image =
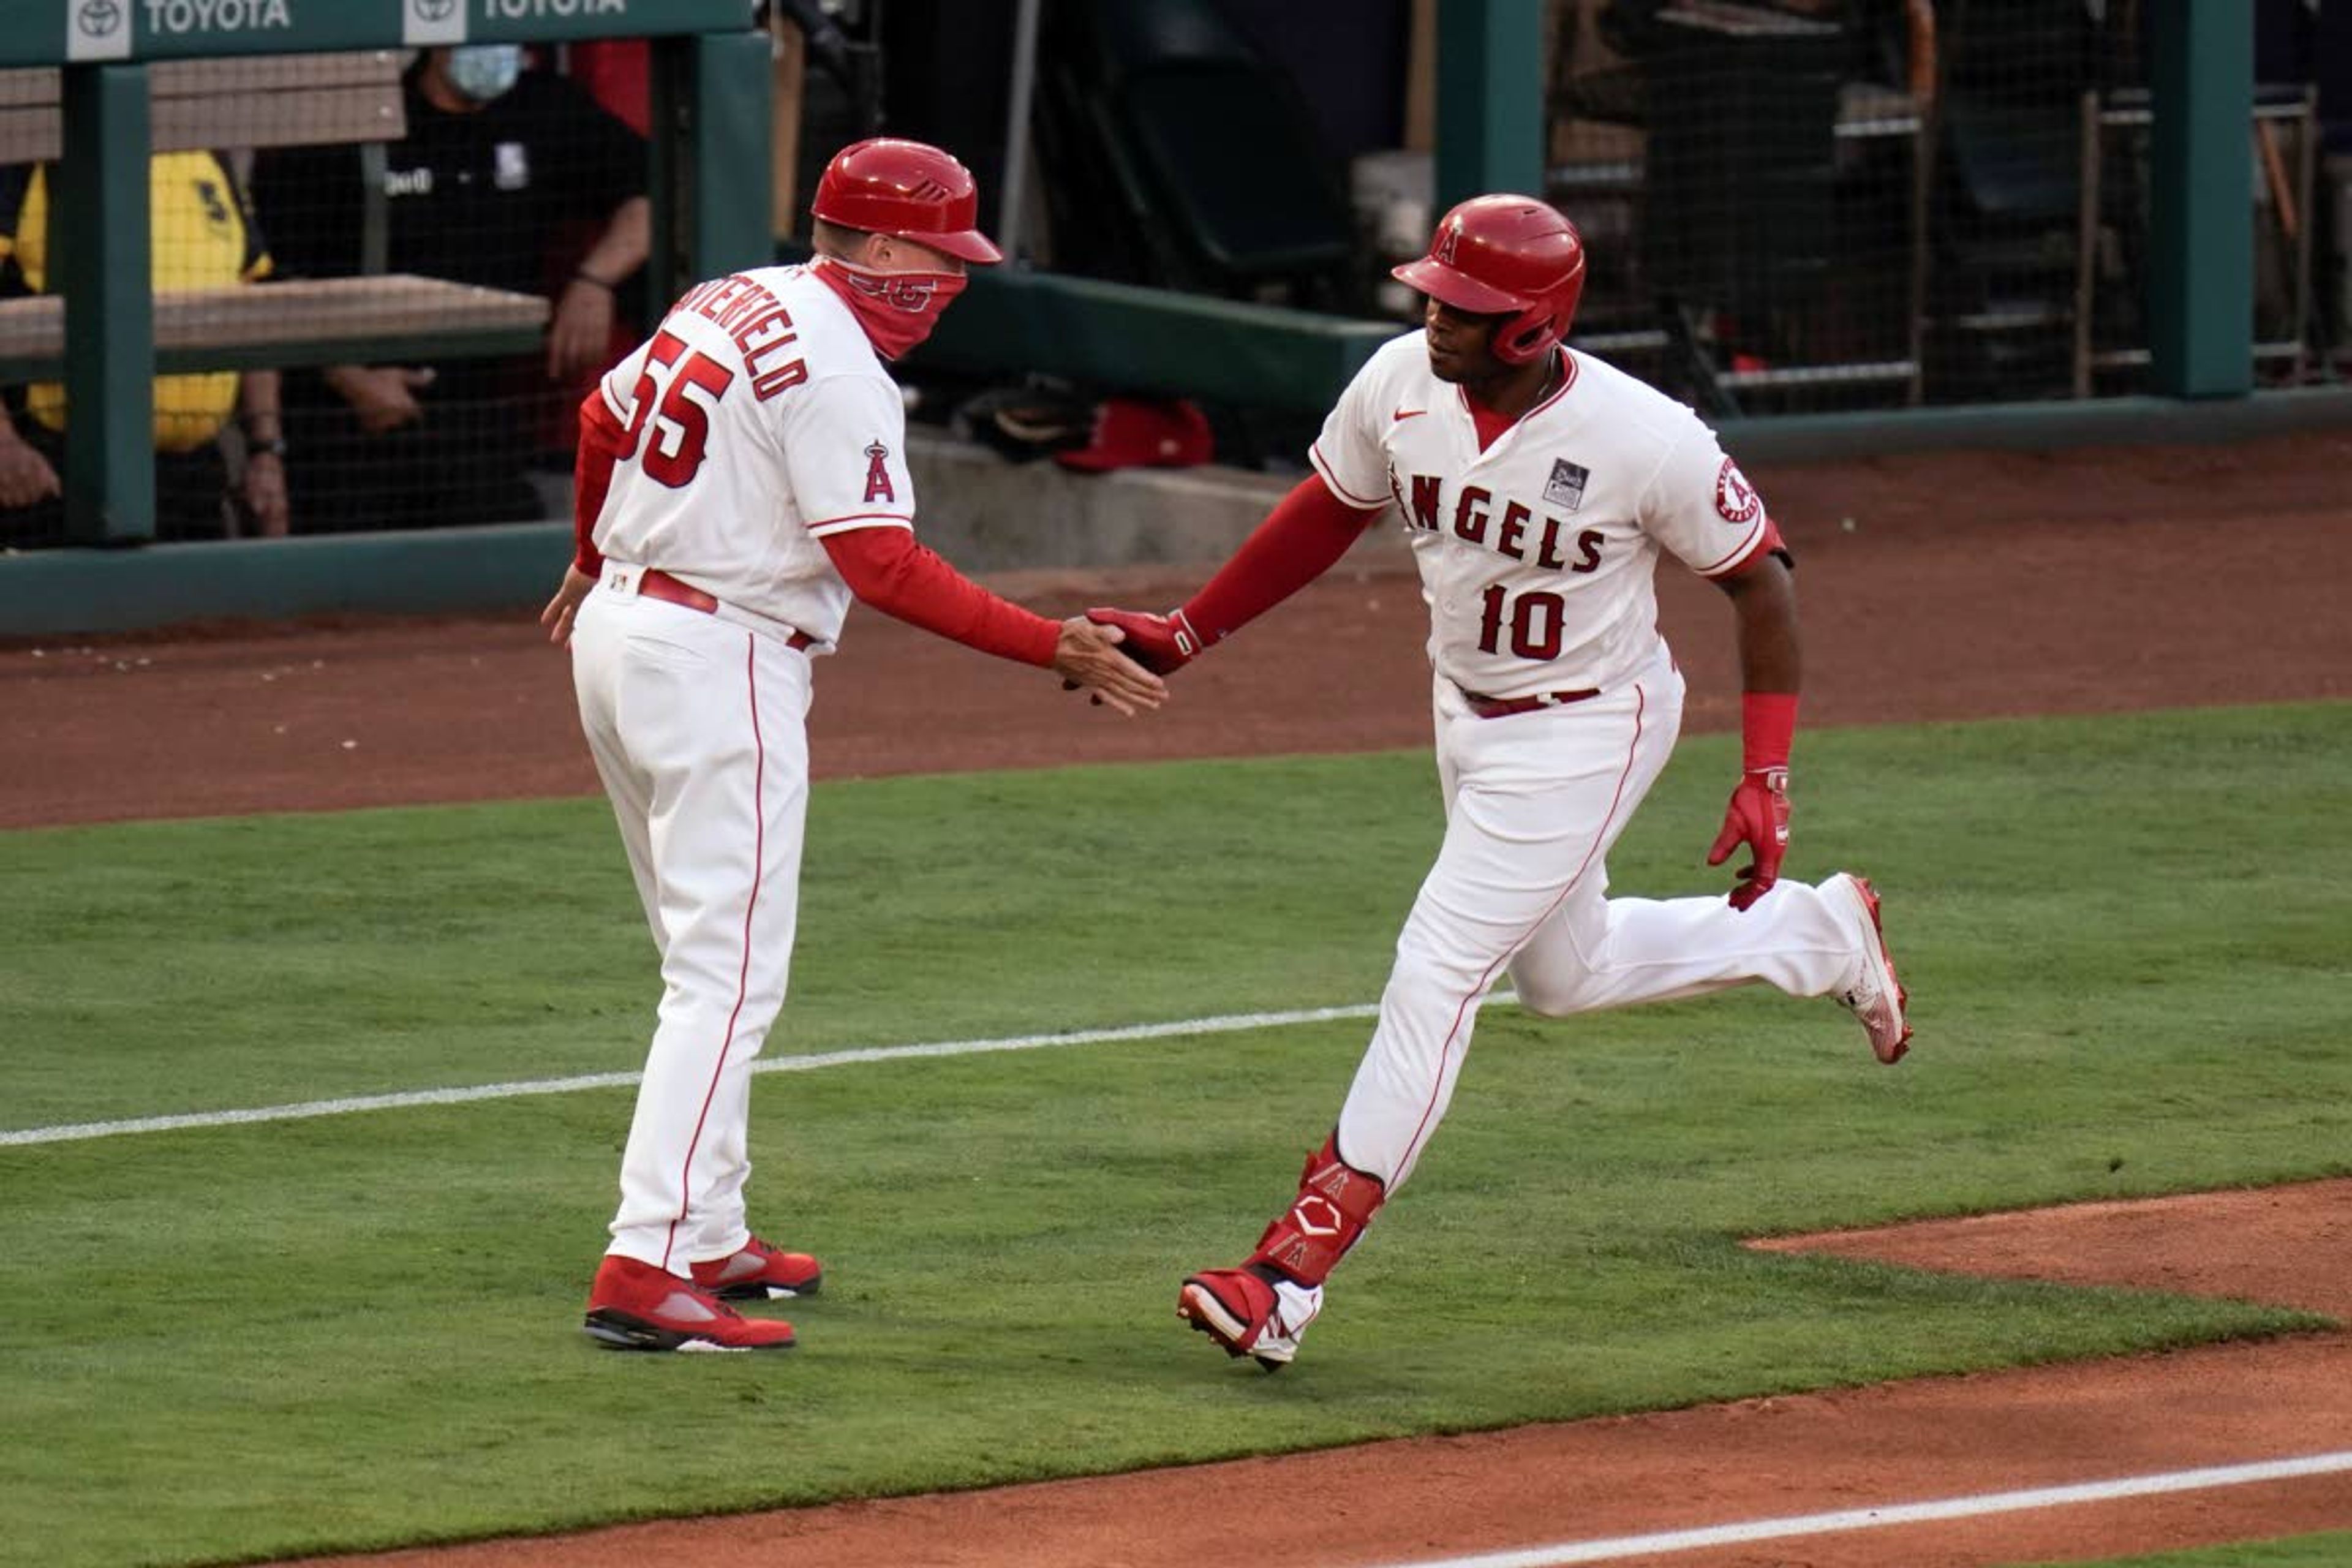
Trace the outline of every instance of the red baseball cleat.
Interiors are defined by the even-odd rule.
[[[1218,1342],[1231,1357],[1251,1356],[1268,1372],[1277,1371],[1296,1357],[1298,1337],[1319,1312],[1323,1289],[1266,1279],[1249,1268],[1204,1270],[1187,1279],[1180,1289],[1178,1316]]]
[[[821,1288],[822,1268],[818,1259],[806,1254],[781,1251],[755,1236],[751,1237],[744,1247],[729,1257],[690,1265],[694,1284],[725,1300],[777,1299],[813,1295]]]
[[[607,1255],[601,1265],[591,1291],[583,1327],[588,1335],[611,1348],[644,1351],[729,1352],[794,1348],[796,1338],[791,1323],[777,1320],[746,1319],[707,1290],[664,1270],[628,1258]]]

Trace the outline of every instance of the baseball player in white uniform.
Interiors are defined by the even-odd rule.
[[[673,305],[651,338],[608,373],[583,405],[574,562],[541,617],[557,643],[570,642],[582,725],[614,810],[660,958],[664,989],[621,1171],[621,1200],[587,1305],[585,1330],[603,1344],[641,1350],[759,1350],[794,1344],[790,1322],[740,1315],[729,1301],[805,1295],[822,1281],[816,1258],[769,1246],[748,1227],[744,1198],[751,1069],[785,994],[808,784],[806,731],[814,658],[835,647],[853,596],[972,647],[1054,670],[1125,713],[1159,705],[1162,684],[1116,651],[1122,633],[1079,617],[1055,624],[986,592],[915,542],[901,395],[881,363],[920,342],[973,265],[1000,259],[976,226],[975,183],[953,156],[922,143],[884,139],[849,146],[827,166],[814,200],[816,258],[807,265],[756,268],[698,284]]]
[[[1787,770],[1799,691],[1798,620],[1789,559],[1765,506],[1706,426],[1685,406],[1563,343],[1584,279],[1584,248],[1566,217],[1528,197],[1489,195],[1463,203],[1440,221],[1428,256],[1395,272],[1427,296],[1423,329],[1385,344],[1344,391],[1310,453],[1313,470],[1198,595],[1167,616],[1092,611],[1129,632],[1129,651],[1162,673],[1189,661],[1323,572],[1372,523],[1393,514],[1407,531],[1430,611],[1435,740],[1448,828],[1401,936],[1375,1030],[1331,1136],[1308,1158],[1297,1196],[1239,1267],[1194,1273],[1181,1287],[1178,1313],[1228,1351],[1276,1370],[1322,1307],[1326,1277],[1409,1175],[1447,1108],[1482,997],[1506,971],[1523,1005],[1547,1016],[1685,997],[1760,979],[1798,996],[1832,994],[1859,1017],[1881,1062],[1901,1058],[1911,1035],[1869,883],[1843,873],[1812,887],[1777,879],[1788,837]],[[1723,587],[1732,602],[1743,675],[1744,769],[1708,863],[1748,847],[1730,898],[1609,899],[1605,857],[1665,763],[1678,732],[1685,686],[1656,626],[1653,571],[1662,550]]]

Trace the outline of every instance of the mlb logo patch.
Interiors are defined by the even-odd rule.
[[[1543,492],[1544,500],[1548,503],[1561,506],[1572,511],[1580,509],[1589,477],[1590,469],[1563,459],[1556,458]]]

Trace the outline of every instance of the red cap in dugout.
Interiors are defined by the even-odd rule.
[[[1494,333],[1493,353],[1504,363],[1525,364],[1566,336],[1582,291],[1585,255],[1577,229],[1561,213],[1533,198],[1511,194],[1475,196],[1456,205],[1438,223],[1426,258],[1392,268],[1393,277],[1455,309],[1476,314],[1513,316]]]
[[[1001,251],[977,229],[978,195],[976,183],[968,169],[951,154],[923,142],[896,138],[875,138],[855,143],[838,153],[824,171],[811,207],[816,218],[848,228],[912,240],[973,264],[992,264],[1001,260]]]
[[[1115,397],[1105,400],[1097,409],[1086,446],[1055,453],[1055,461],[1069,468],[1096,472],[1139,466],[1182,467],[1207,463],[1213,455],[1213,434],[1204,413],[1190,400],[1150,400]]]

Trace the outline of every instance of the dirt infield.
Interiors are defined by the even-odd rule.
[[[419,1568],[583,1568],[708,1556],[740,1564],[938,1564],[944,1568],[1154,1568],[1225,1559],[1349,1568],[1897,1505],[2352,1448],[2352,1332],[1977,1376],[1171,1471],[342,1561]],[[2350,431],[2203,448],[1944,456],[1756,471],[1798,554],[1807,614],[1809,725],[2352,696]],[[0,770],[0,826],[593,792],[562,663],[522,612],[511,618],[246,627],[0,650],[9,741]],[[1425,743],[1424,615],[1395,554],[1371,547],[1182,679],[1165,715],[1127,723],[1060,694],[1048,678],[982,659],[861,612],[843,654],[820,665],[812,742],[819,776]],[[2066,1210],[1790,1242],[1937,1268],[2212,1292],[2352,1313],[2352,1182]],[[2352,1526],[2352,1475],[1606,1559],[1742,1568],[1975,1568]],[[1725,729],[1738,711],[1725,610],[1714,590],[1670,573],[1661,582],[1668,626],[1692,680],[1691,728]],[[1105,597],[1157,605],[1181,595],[1197,572],[998,578],[1037,607],[1063,613]]]
[[[1757,472],[1797,552],[1807,617],[1807,725],[2352,696],[2352,619],[2346,616],[2352,432],[2211,448],[1969,455]],[[528,612],[506,619],[391,620],[211,628],[204,634],[0,647],[0,700],[12,741],[0,765],[0,828],[89,820],[594,793],[562,658],[546,647]],[[1366,543],[1337,570],[1184,677],[1165,712],[1125,722],[1059,694],[1050,678],[963,650],[866,611],[855,616],[841,654],[819,663],[811,742],[817,776],[1426,744],[1426,619],[1400,552]],[[1736,722],[1737,686],[1721,595],[1681,573],[1661,574],[1662,613],[1692,685],[1685,725],[1696,731]],[[1153,571],[992,578],[1038,608],[1066,614],[1107,597],[1160,605],[1190,590],[1201,574]]]

